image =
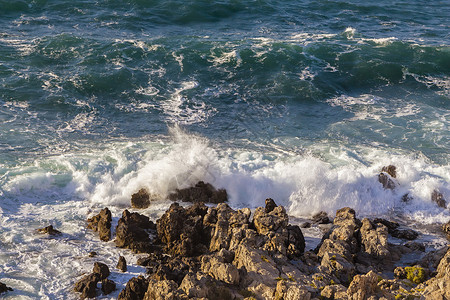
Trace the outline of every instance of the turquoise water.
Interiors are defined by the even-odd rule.
[[[71,298],[70,286],[82,272],[92,267],[90,261],[81,260],[72,269],[65,265],[74,258],[105,247],[83,228],[86,216],[107,205],[119,216],[120,210],[128,205],[131,194],[143,187],[163,198],[172,191],[204,179],[228,190],[232,207],[259,206],[267,196],[286,206],[292,216],[307,216],[322,209],[331,213],[343,206],[355,207],[360,215],[392,215],[421,223],[446,222],[450,217],[448,210],[437,208],[430,200],[430,193],[437,188],[450,201],[450,1],[378,1],[372,4],[365,1],[112,1],[0,1],[0,262],[0,278],[16,289],[12,297],[47,298]],[[394,163],[398,168],[397,188],[393,191],[383,190],[376,177],[382,166]],[[27,230],[49,223],[61,228],[67,235],[57,242],[30,235]],[[146,212],[155,218],[169,203],[162,201]],[[119,250],[111,247],[102,259],[112,262]],[[405,205],[400,198],[406,192],[414,199]],[[53,272],[52,258],[62,270]],[[55,277],[65,278],[60,284],[51,283]],[[117,282],[126,281],[117,274]]]

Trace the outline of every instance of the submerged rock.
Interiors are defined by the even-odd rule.
[[[62,233],[61,232],[55,229],[54,229],[52,225],[50,225],[48,226],[43,228],[37,229],[37,232],[44,234],[54,235],[58,235]]]
[[[104,295],[107,295],[111,293],[116,290],[116,286],[115,282],[109,279],[103,279],[101,283],[101,289]]]
[[[116,228],[116,236],[115,243],[117,247],[130,249],[136,252],[150,252],[153,248],[153,244],[151,240],[149,235],[149,231],[154,231],[156,228],[155,224],[147,217],[143,215],[136,213],[131,213],[127,210],[125,210],[122,215],[121,219],[119,219],[118,224]]]
[[[431,195],[431,200],[436,203],[439,207],[446,208],[447,205],[442,193],[441,194],[438,190],[434,190]]]
[[[107,208],[105,208],[100,211],[100,213],[88,219],[88,223],[87,227],[92,230],[96,232],[99,232],[99,236],[102,241],[109,241],[111,238],[111,224],[112,218],[110,210]]]
[[[0,283],[0,294],[10,291],[13,291],[13,289],[9,287],[5,284],[1,282]]]
[[[223,189],[216,190],[212,185],[208,183],[204,183],[203,181],[199,181],[195,186],[183,189],[178,189],[173,193],[169,195],[169,199],[173,201],[191,202],[194,203],[198,202],[209,203],[214,203],[216,204],[225,202],[229,199],[226,191],[227,190]]]
[[[117,264],[116,268],[123,272],[126,272],[127,270],[127,266],[126,262],[125,257],[121,256],[119,256],[118,264]]]
[[[146,189],[142,188],[136,193],[131,196],[131,206],[134,208],[142,209],[147,208],[150,204],[150,195]]]

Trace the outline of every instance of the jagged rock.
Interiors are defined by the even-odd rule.
[[[337,226],[342,226],[353,225],[354,227],[358,227],[359,222],[356,218],[356,214],[353,208],[345,207],[344,208],[338,209],[336,212],[336,216],[334,220],[333,219],[333,224]]]
[[[110,274],[110,273],[109,269],[107,265],[99,262],[95,262],[94,264],[93,273],[99,275],[100,280],[106,279]]]
[[[375,218],[373,221],[374,224],[380,223],[386,226],[390,234],[393,230],[394,230],[398,228],[400,226],[397,222],[391,221],[386,220],[381,218]]]
[[[203,203],[197,203],[187,209],[185,209],[177,203],[173,203],[167,211],[157,221],[157,231],[159,239],[166,245],[166,250],[170,255],[191,256],[197,254],[201,254],[207,251],[207,245],[209,245],[209,238],[207,234],[205,234],[203,226],[203,218],[206,214],[208,209]]]
[[[391,177],[396,178],[396,167],[394,165],[390,165],[388,166],[384,166],[381,171],[381,172],[385,172],[391,176]]]
[[[326,253],[337,253],[344,257],[348,259],[351,259],[351,253],[349,245],[344,241],[340,240],[337,240],[325,239],[322,244],[317,254],[319,257],[323,257]]]
[[[0,283],[0,294],[10,291],[13,291],[13,289],[9,287],[5,284],[1,282]]]
[[[390,232],[391,236],[401,239],[414,240],[419,236],[419,233],[411,229],[395,229]]]
[[[404,267],[396,267],[394,270],[394,274],[395,278],[400,279],[406,279],[407,275],[407,273]]]
[[[96,290],[97,284],[100,280],[100,275],[97,273],[94,273],[87,275],[80,279],[79,281],[75,283],[74,290],[81,293],[81,299],[89,298],[93,298],[96,297]]]
[[[441,194],[438,190],[434,190],[431,195],[431,200],[436,203],[439,207],[446,208],[447,205],[442,193]]]
[[[143,215],[136,213],[131,213],[127,210],[125,210],[122,215],[121,219],[119,219],[118,224],[116,228],[116,236],[115,243],[117,247],[130,249],[136,252],[148,252],[153,249],[151,240],[150,239],[148,231],[157,229],[156,228],[155,224],[149,220],[149,218]]]
[[[310,291],[310,287],[299,283],[288,282],[283,280],[279,280],[276,287],[275,296],[271,299],[276,300],[308,300],[312,299],[312,292]]]
[[[269,213],[274,210],[277,206],[273,199],[271,198],[267,198],[265,201],[265,212],[268,213]]]
[[[212,185],[208,183],[204,183],[203,181],[199,181],[195,186],[183,189],[177,189],[176,192],[169,195],[169,199],[173,201],[191,202],[216,203],[214,204],[226,202],[228,200],[228,196],[226,190],[222,189],[216,190]]]
[[[141,276],[131,278],[127,283],[125,288],[121,291],[118,297],[118,300],[139,300],[143,299],[148,289],[149,284],[149,280],[140,275]]]
[[[131,196],[131,205],[133,208],[142,209],[149,207],[150,203],[150,195],[146,189],[142,188],[136,193]]]
[[[382,296],[386,299],[394,299],[393,295],[387,291],[382,290],[378,285],[378,277],[376,273],[371,271],[365,275],[356,275],[353,279],[347,291],[348,297],[349,300],[359,300],[372,299],[371,297],[375,297],[374,299],[380,299]]]
[[[98,231],[99,232],[99,236],[102,241],[109,241],[111,238],[111,224],[112,218],[110,210],[107,208],[105,208],[100,211],[100,213],[88,219],[88,223],[87,227],[92,230],[96,232]]]
[[[344,257],[337,253],[330,253],[326,252],[322,258],[321,265],[319,268],[319,270],[325,273],[335,275],[341,284],[348,285],[353,277],[356,273],[355,266]]]
[[[448,222],[442,226],[442,230],[446,233],[448,239],[450,240],[450,221]]]
[[[333,284],[335,285],[329,285],[325,286],[321,292],[321,296],[326,299],[341,300],[346,300],[348,299],[347,290],[343,285],[337,284]]]
[[[58,235],[62,233],[61,232],[55,229],[54,229],[52,225],[50,225],[48,226],[43,228],[37,229],[37,232],[44,234],[54,235]]]
[[[126,272],[127,270],[127,264],[125,258],[126,257],[120,256],[119,257],[118,263],[116,267],[116,268],[122,271],[122,272]]]
[[[240,280],[240,276],[239,271],[234,265],[230,263],[225,261],[226,256],[233,256],[232,253],[224,249],[221,250],[222,254],[221,255],[209,256],[203,256],[201,260],[201,268],[202,272],[209,275],[215,279],[222,281],[226,283],[234,285],[238,285]],[[225,250],[229,253],[223,254]]]
[[[316,224],[328,224],[332,222],[330,220],[327,213],[323,211],[320,212],[316,214],[312,217],[312,221]]]
[[[91,257],[93,257],[97,256],[97,252],[93,251],[91,252],[89,252],[88,256]]]
[[[408,248],[412,251],[421,252],[425,252],[426,248],[424,244],[416,242],[409,241],[404,244],[404,246]]]
[[[441,259],[437,269],[437,275],[433,278],[429,280],[425,283],[426,287],[423,293],[425,299],[450,299],[450,249],[448,249],[446,253],[442,259]]]
[[[263,235],[267,234],[271,231],[276,231],[282,228],[286,228],[288,224],[288,216],[284,207],[282,206],[278,206],[268,213],[266,213],[264,208],[258,207],[255,211],[253,219],[254,225],[258,233]]]
[[[441,260],[445,255],[450,248],[446,247],[426,253],[424,257],[423,256],[417,264],[421,266],[430,270],[436,270]]]
[[[387,240],[388,236],[388,231],[387,227],[380,223],[373,224],[366,218],[362,220],[362,226],[360,230],[361,234],[361,241],[365,252],[374,258],[383,260],[389,258],[390,253],[388,249],[388,244]]]
[[[391,189],[391,190],[395,189],[396,184],[395,183],[391,178],[390,176],[383,172],[378,175],[378,181],[382,184],[384,189]]]
[[[107,295],[111,293],[116,290],[116,285],[114,281],[107,279],[103,279],[101,283],[101,289],[104,295]]]
[[[402,201],[406,203],[411,202],[409,201],[413,200],[413,197],[408,194],[410,193],[405,193],[407,194],[404,194],[401,198]]]
[[[303,228],[311,228],[311,223],[309,222],[304,222],[300,224],[300,227]]]
[[[150,281],[148,285],[148,289],[144,296],[143,300],[187,300],[188,298],[186,295],[178,290],[178,284],[171,280],[164,280],[158,281],[150,279]]]
[[[360,247],[359,228],[361,227],[361,223],[356,217],[355,211],[350,208],[347,207],[339,209],[336,213],[336,216],[333,222],[335,226],[330,233],[325,235],[324,239],[328,238],[332,240],[341,240],[347,243],[352,254],[353,253],[357,253]]]
[[[216,281],[209,276],[208,276],[199,272],[195,274],[191,273],[187,274],[180,285],[180,289],[190,298],[220,299],[229,300],[233,299],[232,295],[229,290],[229,289],[222,286]]]
[[[197,272],[198,268],[192,261],[187,261],[186,258],[181,258],[175,257],[173,258],[169,258],[161,260],[158,265],[154,265],[148,269],[148,273],[152,273],[151,278],[158,280],[170,280],[174,281],[178,284],[180,284],[182,280],[188,272],[196,270]]]

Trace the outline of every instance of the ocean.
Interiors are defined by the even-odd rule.
[[[445,244],[441,237],[425,230],[428,225],[450,221],[449,205],[442,209],[431,201],[431,193],[437,189],[450,202],[450,1],[384,0],[373,2],[358,0],[282,0],[183,0],[0,0],[0,280],[15,290],[3,296],[7,299],[78,299],[72,291],[73,283],[98,260],[114,266],[120,253],[129,261],[129,273],[112,272],[111,278],[118,284],[118,292],[100,299],[114,299],[129,278],[145,272],[132,253],[115,247],[113,242],[101,242],[86,226],[86,219],[106,206],[112,210],[114,227],[124,208],[129,208],[131,195],[144,187],[160,199],[141,212],[156,220],[171,203],[164,198],[176,189],[190,186],[201,180],[227,190],[232,208],[263,206],[269,196],[286,208],[292,220],[306,218],[322,210],[334,216],[336,209],[347,206],[356,209],[358,217],[385,217],[416,225],[429,250]],[[382,167],[390,164],[397,166],[396,189],[384,190],[377,177]],[[34,230],[51,224],[64,233],[58,239],[36,234]],[[412,199],[408,202],[401,201],[406,192]],[[92,250],[99,254],[94,258],[87,256]]]

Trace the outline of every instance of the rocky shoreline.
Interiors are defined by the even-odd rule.
[[[414,241],[419,234],[411,229],[400,228],[398,223],[383,219],[357,219],[355,211],[347,207],[338,210],[333,218],[322,212],[312,218],[311,223],[329,224],[329,229],[315,250],[305,252],[305,241],[301,228],[297,225],[291,225],[285,208],[277,205],[272,199],[267,199],[264,207],[258,207],[253,213],[247,208],[236,210],[223,203],[208,207],[203,202],[213,198],[216,203],[218,198],[214,193],[219,192],[221,201],[226,201],[226,191],[213,189],[211,185],[200,183],[195,186],[176,193],[191,200],[195,194],[203,200],[185,208],[175,202],[154,224],[148,217],[135,212],[124,211],[115,231],[116,235],[114,241],[117,247],[129,249],[137,253],[148,253],[145,257],[138,259],[138,264],[147,268],[147,274],[132,278],[120,293],[118,299],[318,299],[450,299],[450,248],[446,248],[424,254],[425,246]],[[103,295],[115,290],[115,284],[107,278],[109,274],[108,266],[96,262],[92,273],[83,277],[74,286],[82,299],[100,295],[99,281]],[[111,212],[106,208],[88,220],[88,227],[98,232],[101,240],[106,241],[111,240]],[[409,265],[401,266],[397,264],[404,254],[414,254],[421,259]],[[126,260],[121,256],[117,268],[126,273]],[[402,244],[392,244],[387,241],[389,236],[403,240]],[[145,191],[140,190],[135,198],[146,198]],[[447,231],[450,225],[445,224],[442,229]],[[175,195],[172,200],[179,200]]]

